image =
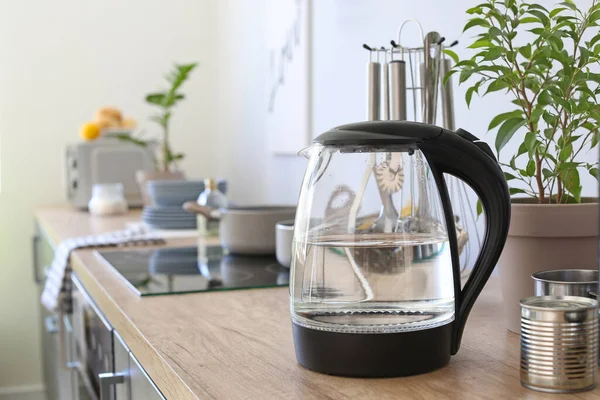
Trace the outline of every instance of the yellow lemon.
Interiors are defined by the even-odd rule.
[[[94,140],[100,136],[100,128],[98,124],[93,122],[89,122],[83,124],[80,130],[80,136],[85,140]]]

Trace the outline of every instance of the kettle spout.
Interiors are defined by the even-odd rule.
[[[304,148],[297,153],[298,155],[303,156],[307,159],[309,159],[312,153],[313,147],[314,146],[311,146]]]

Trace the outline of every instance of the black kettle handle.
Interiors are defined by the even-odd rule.
[[[437,137],[421,142],[418,146],[429,163],[435,180],[439,188],[447,226],[452,260],[455,300],[455,320],[452,337],[451,353],[454,354],[458,351],[467,318],[476,299],[479,295],[493,271],[503,249],[508,233],[510,222],[510,195],[503,172],[488,145],[466,131],[460,129],[455,132],[445,130]],[[445,173],[455,176],[469,185],[481,200],[486,219],[486,228],[482,247],[469,278],[461,292],[460,266],[454,218],[447,187],[443,175]]]

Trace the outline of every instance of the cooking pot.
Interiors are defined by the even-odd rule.
[[[219,227],[221,245],[232,254],[275,254],[275,225],[282,220],[295,219],[296,206],[283,206],[279,205],[259,206],[231,207],[220,209],[215,209],[205,206],[201,206],[194,202],[186,202],[183,207],[186,211],[202,215],[211,220],[220,220]]]

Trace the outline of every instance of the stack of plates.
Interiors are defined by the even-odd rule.
[[[151,227],[155,229],[196,229],[196,215],[184,211],[181,206],[173,206],[169,207],[159,206],[148,206],[143,209],[142,220]]]
[[[157,180],[147,182],[148,193],[155,205],[168,207],[177,206],[181,206],[187,201],[196,200],[201,192],[205,189],[203,181],[197,180],[192,181],[188,180]],[[226,193],[227,187],[227,182],[222,179],[217,181],[217,187],[222,193]]]

